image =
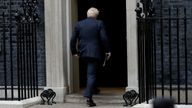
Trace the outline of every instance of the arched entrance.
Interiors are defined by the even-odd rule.
[[[96,7],[100,10],[100,14],[98,19],[102,20],[104,22],[109,39],[111,44],[112,50],[112,55],[111,59],[107,64],[105,68],[101,69],[98,73],[97,80],[98,78],[98,86],[101,87],[126,87],[127,85],[127,51],[126,32],[126,0],[116,1],[93,0],[85,0],[83,1],[79,0],[78,3],[78,20],[82,20],[82,19],[86,18],[86,13],[88,8],[92,7]],[[86,83],[86,75],[84,65],[82,61],[81,60],[79,65],[80,75],[80,87],[84,87]]]

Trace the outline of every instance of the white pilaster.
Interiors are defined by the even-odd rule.
[[[55,101],[60,102],[64,102],[64,97],[68,89],[66,80],[67,75],[66,74],[68,70],[69,72],[68,65],[69,62],[67,58],[68,56],[68,47],[66,41],[67,41],[66,38],[67,34],[66,19],[67,15],[66,14],[66,0],[45,0],[45,32],[46,60],[46,80],[47,86],[45,89],[51,88],[52,89],[56,92],[57,96],[56,95]]]
[[[126,5],[127,21],[127,55],[128,53],[127,57],[128,67],[127,65],[128,69],[128,88],[127,86],[126,90],[130,90],[133,89],[137,91],[138,91],[138,56],[137,39],[137,31],[136,14],[135,10],[136,8],[136,0],[126,0]]]
[[[66,26],[67,33],[66,37],[66,41],[65,41],[67,44],[67,50],[68,54],[67,52],[68,70],[68,79],[69,93],[78,92],[79,90],[79,62],[78,58],[72,57],[71,53],[70,52],[70,37],[71,39],[73,29],[75,24],[76,24],[78,15],[77,10],[78,12],[77,7],[77,0],[66,0],[66,25],[63,26]]]

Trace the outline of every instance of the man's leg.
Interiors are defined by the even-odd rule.
[[[92,98],[93,92],[95,86],[96,80],[96,74],[97,66],[97,62],[92,61],[88,61],[87,66],[87,85],[84,95],[86,97]]]
[[[88,61],[87,64],[87,85],[86,89],[84,93],[84,97],[88,98],[87,99],[87,104],[89,107],[96,106],[96,105],[92,99],[92,97],[94,90],[96,79],[97,64],[97,62],[95,61]]]
[[[97,78],[102,75],[102,73],[103,69],[102,71],[103,67],[104,66],[100,65],[104,63],[98,60],[97,70],[96,75],[97,80],[96,78],[96,85],[95,83],[93,94],[97,95],[98,93],[99,95],[101,90],[98,88],[100,83],[101,83],[99,79]]]

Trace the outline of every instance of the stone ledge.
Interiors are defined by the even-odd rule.
[[[152,108],[152,105],[150,104],[138,104],[132,107],[133,108]]]
[[[132,107],[133,108],[153,108],[152,105],[153,104],[138,104]],[[192,105],[175,105],[175,108],[192,108]]]
[[[40,103],[41,102],[41,98],[39,97],[36,97],[32,98],[20,101],[0,101],[0,108],[29,108],[27,107],[32,106]]]

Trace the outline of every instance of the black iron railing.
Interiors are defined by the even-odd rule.
[[[1,41],[0,42],[2,46],[0,53],[0,60],[1,67],[0,65],[1,70],[0,91],[1,91],[0,96],[0,100],[21,100],[38,96],[38,75],[37,54],[37,26],[39,22],[38,14],[36,12],[37,4],[37,0],[29,0],[25,2],[23,2],[21,10],[16,12],[15,15],[15,19],[13,19],[13,14],[10,10],[10,16],[8,20],[6,15],[9,15],[3,12],[0,16],[0,36]],[[10,9],[11,11],[11,6]]]
[[[18,31],[17,40],[18,38],[17,45],[17,59],[18,65],[17,63],[18,69],[17,67],[18,75],[18,92],[23,100],[24,97],[25,98],[33,97],[37,95],[38,95],[38,82],[37,59],[37,38],[36,29],[37,24],[34,22],[26,23],[28,22],[24,22],[22,23],[18,23]]]
[[[148,4],[144,1],[144,7],[140,7],[140,3],[137,4],[136,12],[137,12],[138,41],[139,77],[139,102],[142,103],[159,96],[166,97],[174,98],[177,104],[191,104],[192,102],[191,98],[188,93],[192,91],[190,80],[192,77],[190,73],[191,71],[190,65],[192,65],[190,61],[192,57],[190,52],[192,48],[190,43],[192,42],[191,33],[192,21],[192,17],[187,15],[187,8],[183,7],[179,8],[169,8],[163,9],[161,5],[158,12],[154,10],[154,7],[149,7],[153,4],[148,5],[148,8],[145,8],[146,4]]]

